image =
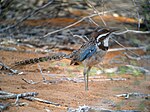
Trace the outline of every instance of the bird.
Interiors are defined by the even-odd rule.
[[[89,73],[92,67],[98,64],[103,61],[103,59],[107,52],[109,47],[109,39],[112,37],[111,34],[119,29],[115,28],[103,27],[98,27],[90,34],[91,38],[83,44],[81,46],[79,49],[75,50],[71,53],[69,54],[61,53],[55,54],[51,56],[40,57],[38,58],[29,59],[21,61],[15,63],[15,66],[22,65],[33,64],[45,61],[52,60],[58,60],[67,59],[71,60],[70,65],[78,65],[83,64],[84,68],[83,73],[84,78],[85,88],[86,91],[90,89],[88,87]]]
[[[111,38],[111,34],[119,29],[115,28],[108,28],[104,27],[104,28],[99,27],[95,29],[91,35],[91,39],[87,42],[82,45],[79,49],[73,52],[69,58],[71,59],[71,61],[70,65],[77,65],[82,63],[84,66],[83,77],[84,75],[85,89],[86,91],[89,90],[88,87],[89,73],[92,67],[98,64],[103,61],[103,59],[107,52],[109,47],[109,39]]]

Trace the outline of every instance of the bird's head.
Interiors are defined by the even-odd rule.
[[[111,33],[116,31],[119,29],[113,28],[97,28],[92,34],[92,36],[94,39],[96,43],[99,48],[104,50],[108,50],[108,46],[109,48],[108,44],[110,36]]]

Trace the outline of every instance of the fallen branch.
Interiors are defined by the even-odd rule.
[[[13,47],[10,47],[0,46],[0,50],[9,51],[17,51],[17,49]]]
[[[22,80],[29,84],[36,84],[41,82],[42,81],[35,82],[32,80],[27,80],[23,78],[22,79]]]
[[[115,95],[117,97],[124,97],[125,99],[129,99],[128,98],[133,96],[138,97],[144,98],[147,99],[150,97],[150,94],[136,93],[127,93],[123,94]]]
[[[5,110],[11,105],[9,103],[5,104],[4,103],[0,103],[0,112],[4,112],[2,111]]]
[[[30,96],[35,96],[39,94],[35,92],[29,92],[18,94],[9,93],[1,91],[0,92],[0,99],[4,100],[9,99],[22,98]],[[2,96],[1,94],[2,92]],[[4,95],[4,93],[5,93],[5,94]]]
[[[56,103],[46,100],[40,99],[41,98],[29,97],[25,97],[24,99],[32,101],[36,101],[44,103],[49,104],[56,106],[62,106],[60,104]]]
[[[68,108],[67,112],[140,112],[142,111],[132,110],[113,110],[102,108],[91,107],[89,106],[83,105],[85,106],[78,106],[80,107],[76,109]]]
[[[24,78],[22,78],[23,81],[29,84],[37,84],[41,82],[42,83],[43,82],[45,84],[49,84],[50,83],[55,84],[61,81],[63,79],[57,80],[44,80],[35,82],[32,80],[28,80]]]
[[[125,81],[128,79],[124,78],[106,78],[100,79],[102,78],[89,77],[89,81],[95,81],[93,82],[100,81]],[[75,83],[80,83],[84,82],[84,79],[82,78],[63,78],[60,80],[67,81],[71,81]]]
[[[0,62],[0,66],[2,66],[2,68],[0,70],[9,70],[11,73],[16,74],[21,74],[22,72],[19,73],[18,70],[15,70],[8,66],[3,63]]]
[[[38,95],[38,93],[36,92],[29,92],[18,94],[11,93],[3,91],[0,91],[0,100],[13,99],[17,98],[16,99],[16,100],[14,104],[17,105],[21,106],[26,104],[24,103],[20,103],[18,102],[19,98],[21,98],[31,101],[36,101],[44,103],[49,104],[56,106],[62,106],[60,104],[56,103],[46,100],[45,100],[38,98],[33,97]],[[0,110],[3,110],[9,106],[10,106],[10,104],[6,105],[0,103]]]

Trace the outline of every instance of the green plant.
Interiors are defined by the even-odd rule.
[[[138,107],[140,111],[144,112],[146,105],[145,106],[144,101],[141,101],[139,105],[138,106]]]
[[[132,74],[134,76],[138,76],[142,74],[142,72],[140,70],[136,69],[126,66],[120,66],[118,69],[118,73],[121,74]]]

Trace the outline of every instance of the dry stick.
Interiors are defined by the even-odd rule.
[[[55,103],[47,100],[39,99],[41,98],[30,97],[27,97],[23,98],[31,101],[36,101],[44,103],[49,104],[56,106],[61,106],[61,104]]]
[[[18,50],[14,47],[12,47],[0,46],[0,50],[11,51],[16,51]]]
[[[46,79],[42,71],[40,64],[38,64],[38,67],[42,76],[43,80],[44,83],[46,80]]]
[[[47,4],[46,4],[42,6],[35,10],[25,17],[20,20],[15,24],[7,27],[0,30],[0,32],[7,31],[5,30],[11,29],[17,26],[24,21],[35,14],[39,11],[45,8],[51,4],[54,0],[49,1]]]
[[[98,28],[99,26],[93,19],[89,17],[89,21],[90,21],[96,25]]]
[[[123,94],[115,95],[117,97],[125,97],[127,99],[131,96],[143,97],[142,98],[144,97],[146,98],[150,97],[150,94],[137,93],[127,93]]]
[[[148,47],[147,46],[143,46],[141,47],[130,47],[120,48],[116,48],[108,49],[108,52],[123,51],[128,49],[129,50],[141,50],[139,49],[144,50]]]
[[[3,104],[5,103],[0,103],[0,112],[4,112],[2,111],[5,110],[11,105],[9,103]]]
[[[69,33],[74,37],[77,37],[81,39],[83,40],[81,41],[87,42],[88,40],[88,38],[84,39],[83,37],[79,35],[74,35],[69,29]]]
[[[0,95],[0,99],[4,100],[8,99],[21,98],[22,98],[30,96],[35,96],[39,94],[36,92],[25,92],[27,93],[16,94],[10,93],[12,94],[9,93],[4,95]],[[1,90],[0,92],[1,94]]]
[[[0,66],[2,66],[1,70],[8,70],[12,73],[14,74],[18,74],[19,73],[18,70],[15,70],[8,66],[0,62]]]
[[[99,16],[103,23],[104,23],[105,26],[107,26],[106,22],[104,20],[101,15],[99,14],[99,11],[92,5],[89,0],[86,0],[87,3],[93,10],[95,10],[96,14]],[[103,11],[102,11],[103,12]],[[104,14],[104,13],[103,14]]]
[[[15,94],[3,91],[0,91],[0,99],[4,100],[8,99],[12,99],[17,98],[15,104],[16,104],[19,98],[23,98],[31,101],[37,101],[42,102],[48,104],[54,105],[57,106],[62,106],[60,104],[56,103],[46,100],[45,100],[38,98],[30,97],[32,96],[36,96],[39,94],[36,92],[30,92],[18,94]]]
[[[134,110],[112,110],[104,108],[94,107],[92,107],[84,105],[85,106],[80,106],[76,109],[70,108],[68,108],[67,112],[90,112],[88,111],[93,112],[140,112],[142,111]]]
[[[48,36],[49,35],[62,31],[76,25],[77,24],[78,24],[84,20],[88,18],[91,18],[98,15],[96,14],[92,14],[92,15],[84,17],[76,22],[65,27],[61,29],[53,31],[48,33],[42,37],[40,38],[44,38]],[[100,13],[100,15],[104,13],[104,14],[107,13],[113,12],[117,10],[109,10],[111,11],[107,11],[98,13],[99,15]]]
[[[126,29],[128,30],[121,32],[118,33],[114,32],[112,33],[116,35],[121,35],[127,33],[131,33],[144,34],[150,34],[150,31],[140,31],[134,30],[130,30]]]
[[[95,81],[93,82],[99,81],[97,82],[104,81],[126,81],[128,79],[124,78],[108,78],[100,79],[102,78],[89,77],[90,80],[88,81]],[[84,82],[83,78],[62,78],[61,80],[67,81],[71,81],[75,83],[80,83]]]
[[[13,94],[5,91],[0,91],[0,95],[10,95]]]
[[[23,81],[29,84],[36,84],[41,82],[42,81],[35,82],[32,80],[28,80],[24,78],[22,78]]]

